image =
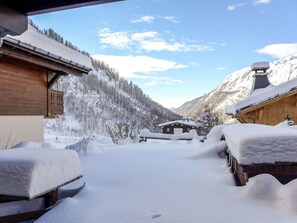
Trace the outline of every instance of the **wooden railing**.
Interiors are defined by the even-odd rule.
[[[48,115],[49,117],[53,116],[62,115],[64,112],[64,93],[60,91],[49,89],[48,92]]]

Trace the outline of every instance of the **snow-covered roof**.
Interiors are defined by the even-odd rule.
[[[33,27],[29,26],[27,31],[22,34],[18,36],[13,36],[7,35],[3,40],[12,44],[18,45],[29,50],[36,52],[42,55],[45,55],[56,60],[59,60],[65,63],[71,64],[71,65],[87,71],[87,72],[91,70],[92,66],[91,58],[66,46],[65,45],[54,40],[40,33]]]
[[[77,178],[82,175],[82,171],[79,158],[75,151],[68,150],[35,148],[23,147],[24,148],[11,149],[0,151],[0,195],[8,195],[26,197],[31,199],[45,193]]]
[[[241,111],[250,107],[258,105],[263,102],[265,102],[271,99],[273,99],[284,94],[297,89],[297,78],[291,80],[276,86],[272,85],[270,85],[266,88],[260,89],[255,90],[252,94],[243,100],[239,102],[229,106],[227,106],[225,110],[226,114],[232,114],[234,115]]]
[[[297,155],[296,151],[297,145],[297,133],[296,129],[290,127],[276,126],[272,126],[256,124],[237,124],[235,125],[226,126],[223,130],[223,133],[225,137],[228,148],[240,164],[247,165],[254,163],[263,163],[286,162],[297,162]]]
[[[186,125],[191,126],[195,126],[193,127],[197,126],[195,122],[191,120],[177,120],[169,122],[159,124],[158,126],[161,127],[169,125],[178,124]]]

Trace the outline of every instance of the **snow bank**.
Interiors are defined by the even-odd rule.
[[[207,134],[206,139],[204,142],[204,143],[203,147],[208,149],[215,150],[220,157],[225,158],[225,150],[227,147],[226,141],[222,140],[223,136],[223,129],[227,126],[225,125],[219,125],[214,127],[213,127],[209,133]]]
[[[269,126],[257,124],[237,124],[235,125],[226,126],[223,131],[228,147],[232,154],[237,160],[240,164],[247,165],[254,163],[263,163],[286,162],[297,162],[297,131],[288,127],[285,128],[281,127]]]
[[[254,177],[250,178],[246,186],[242,188],[243,190],[242,192],[244,196],[254,199],[263,201],[275,206],[276,207],[292,214],[297,214],[297,180],[294,180],[283,186],[276,178],[271,175],[267,174],[262,174]]]
[[[16,149],[12,149],[0,151],[0,195],[9,195],[27,197],[31,199],[47,192],[52,189],[72,180],[82,175],[82,171],[79,158],[76,152],[68,150],[42,149],[41,148],[20,148]]]

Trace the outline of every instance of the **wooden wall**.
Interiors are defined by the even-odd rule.
[[[254,123],[271,125],[275,125],[279,123],[284,121],[286,115],[289,115],[294,122],[297,123],[297,92],[294,94],[292,94],[287,97],[281,98],[281,99],[265,105],[261,107],[256,108],[247,112],[242,111],[241,113],[236,116],[236,117],[240,122],[245,123]]]
[[[9,58],[3,55],[0,59],[0,115],[47,115],[47,79],[46,70],[19,60]]]
[[[192,126],[185,125],[183,124],[176,123],[174,124],[173,124],[165,126],[162,127],[163,133],[164,134],[174,134],[174,128],[181,128],[183,129],[183,133],[188,132],[192,129],[196,129]],[[169,127],[169,131],[167,131],[168,129]]]

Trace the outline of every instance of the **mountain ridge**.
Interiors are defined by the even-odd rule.
[[[218,113],[221,119],[226,122],[231,122],[236,121],[225,114],[225,107],[233,104],[245,98],[250,94],[252,86],[254,72],[251,71],[250,67],[246,67],[232,73],[225,78],[221,84],[216,87],[211,91],[191,101],[188,101],[175,110],[178,114],[196,119],[202,114],[203,110],[206,106],[210,108],[213,112]],[[297,54],[286,57],[270,62],[270,68],[268,71],[268,78],[271,84],[278,85],[282,83],[297,77]]]

